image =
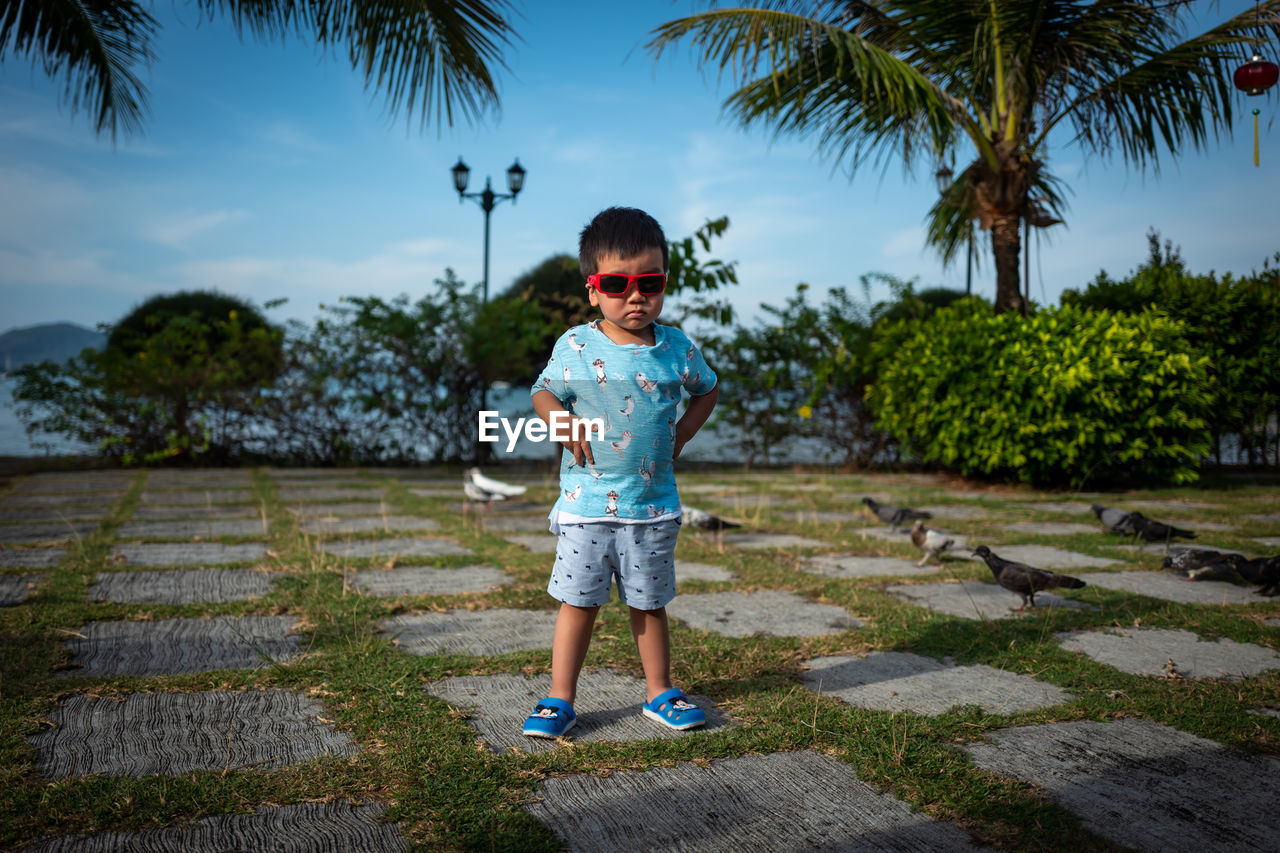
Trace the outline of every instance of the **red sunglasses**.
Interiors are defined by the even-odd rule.
[[[587,276],[587,284],[596,288],[599,293],[614,296],[621,296],[626,294],[630,289],[634,281],[639,293],[643,295],[656,295],[662,293],[665,289],[668,277],[666,273],[648,273],[636,275],[606,273]]]

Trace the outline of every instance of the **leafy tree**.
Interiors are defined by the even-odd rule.
[[[705,63],[731,75],[738,86],[723,106],[745,125],[764,124],[782,134],[813,135],[823,153],[854,168],[868,159],[902,158],[905,166],[946,163],[962,146],[974,155],[929,213],[929,240],[948,262],[966,243],[971,218],[990,231],[997,279],[995,309],[1027,311],[1019,289],[1020,225],[1046,226],[1060,219],[1063,205],[1058,182],[1047,169],[1050,136],[1066,123],[1086,153],[1106,155],[1117,149],[1128,166],[1157,169],[1161,155],[1173,158],[1189,147],[1200,148],[1232,124],[1232,67],[1280,27],[1280,0],[1268,0],[1187,39],[1181,25],[1192,0],[1085,2],[1078,0],[780,0],[749,9],[718,9],[668,22],[656,29],[647,47],[657,55],[686,38]]]
[[[501,51],[513,36],[504,15],[508,0],[424,0],[402,3],[385,0],[350,0],[343,2],[276,0],[198,0],[203,18],[228,17],[238,30],[267,41],[294,33],[327,48],[344,48],[352,68],[362,70],[368,87],[383,91],[390,108],[419,109],[424,124],[436,119],[452,124],[455,111],[471,119],[499,102],[491,68],[503,65]],[[90,110],[97,134],[140,131],[146,110],[146,90],[137,73],[155,60],[152,43],[160,26],[139,0],[0,0],[0,61],[10,53],[28,58],[52,78],[65,80],[64,100],[75,110]]]

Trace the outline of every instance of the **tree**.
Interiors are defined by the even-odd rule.
[[[1046,226],[1060,219],[1063,205],[1057,181],[1046,167],[1050,135],[1067,123],[1086,152],[1106,155],[1118,149],[1126,165],[1157,170],[1161,156],[1175,157],[1188,147],[1199,149],[1232,124],[1232,64],[1280,31],[1280,0],[1267,0],[1188,39],[1182,29],[1192,0],[1101,1],[1054,0],[780,0],[752,9],[719,9],[671,21],[657,28],[647,46],[655,55],[687,37],[705,65],[716,65],[740,84],[723,106],[744,125],[770,125],[779,134],[815,135],[821,152],[854,168],[865,161],[901,157],[908,169],[921,160],[945,166],[960,146],[972,147],[974,158],[954,179],[929,214],[929,241],[948,262],[964,246],[971,220],[990,232],[997,279],[995,309],[1027,311],[1019,290],[1020,225]]]
[[[384,92],[389,108],[420,109],[423,125],[435,118],[452,124],[455,111],[472,119],[499,102],[491,68],[502,65],[501,50],[513,36],[503,14],[508,0],[419,0],[413,3],[390,0],[353,0],[346,2],[275,0],[248,3],[243,0],[198,0],[203,17],[228,16],[240,33],[247,31],[264,40],[295,33],[326,48],[344,46],[352,67],[363,71],[367,86]],[[146,110],[146,90],[136,73],[155,59],[151,44],[160,26],[138,0],[0,0],[0,61],[10,53],[29,58],[52,78],[65,80],[64,100],[75,110],[91,110],[97,134],[140,131]]]

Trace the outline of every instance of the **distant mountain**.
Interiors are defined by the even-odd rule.
[[[62,322],[12,329],[0,335],[0,370],[7,372],[28,364],[38,363],[47,360],[62,362],[76,355],[85,347],[100,348],[105,344],[106,336],[100,332],[74,324]]]

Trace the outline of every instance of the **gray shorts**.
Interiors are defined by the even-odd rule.
[[[680,518],[660,522],[631,524],[617,522],[559,523],[556,557],[547,592],[561,602],[580,607],[598,607],[609,602],[612,583],[616,578],[618,597],[622,603],[639,610],[655,610],[665,606],[675,595],[674,551],[681,522]]]

